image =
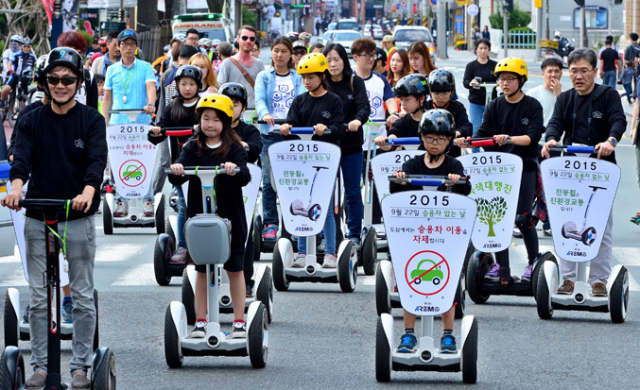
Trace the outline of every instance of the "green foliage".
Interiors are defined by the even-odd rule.
[[[507,208],[506,200],[502,197],[498,196],[489,201],[483,198],[477,198],[478,210],[478,220],[482,223],[489,226],[488,237],[494,237],[495,233],[493,229],[493,226],[504,218]]]
[[[528,25],[531,21],[531,15],[528,13],[521,10],[516,6],[513,12],[509,13],[508,18],[507,24],[509,30],[519,27],[524,27]],[[499,29],[503,29],[503,16],[500,9],[495,13],[490,15],[489,20],[492,28]]]
[[[83,30],[77,29],[76,32],[83,36],[85,40],[87,43],[87,47],[90,47],[92,44],[93,40],[93,36]],[[85,53],[80,53],[83,54]]]
[[[257,29],[259,30],[259,28],[257,20],[257,13],[253,11],[248,9],[246,5],[242,5],[242,17],[243,25],[249,25],[253,26]]]

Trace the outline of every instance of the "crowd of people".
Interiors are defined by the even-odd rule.
[[[160,159],[149,194],[144,199],[144,214],[154,216],[153,193],[161,192],[165,184],[167,167],[178,177],[188,165],[222,166],[229,174],[216,183],[219,216],[232,220],[232,251],[225,267],[229,275],[234,312],[231,337],[245,338],[244,299],[255,292],[251,276],[253,251],[244,247],[247,235],[254,228],[246,224],[241,189],[250,179],[247,163],[259,163],[262,168],[263,240],[277,240],[281,229],[267,148],[288,137],[292,126],[314,127],[313,139],[339,145],[345,193],[347,236],[359,251],[363,212],[361,188],[367,157],[393,148],[386,143],[390,138],[421,137],[423,154],[405,163],[396,177],[412,174],[447,175],[456,182],[464,172],[456,159],[467,147],[467,137],[495,137],[495,150],[520,156],[524,167],[515,223],[524,240],[529,260],[521,279],[530,281],[533,261],[538,255],[537,219],[549,230],[540,178],[539,160],[550,155],[549,148],[561,142],[596,146],[596,157],[615,162],[615,148],[626,129],[627,124],[618,93],[607,85],[595,84],[599,58],[591,49],[577,49],[567,58],[572,88],[561,92],[562,61],[552,58],[542,61],[543,86],[522,92],[529,75],[526,61],[509,57],[496,62],[487,57],[492,43],[484,37],[476,41],[477,59],[467,65],[461,85],[469,90],[469,110],[457,98],[454,74],[435,67],[424,42],[414,42],[405,50],[397,50],[391,36],[384,37],[382,49],[370,38],[357,39],[351,47],[355,68],[341,44],[309,46],[308,40],[279,37],[271,41],[271,62],[268,67],[258,58],[257,31],[253,26],[241,26],[235,44],[203,40],[195,29],[175,38],[165,48],[165,55],[152,64],[140,58],[137,33],[129,28],[100,38],[90,52],[83,37],[73,31],[60,35],[57,48],[37,60],[31,53],[28,40],[10,39],[21,50],[8,57],[10,64],[20,64],[5,87],[14,89],[28,67],[44,96],[21,111],[12,136],[10,150],[12,190],[1,203],[17,210],[24,183],[29,180],[27,198],[73,199],[73,210],[62,212],[59,220],[68,221],[70,284],[64,291],[63,316],[80,330],[74,334],[71,370],[74,387],[86,387],[96,318],[93,300],[93,265],[95,253],[95,230],[91,216],[98,211],[103,172],[107,164],[106,126],[130,122],[124,114],[109,114],[111,110],[142,109],[136,123],[154,124],[148,140],[159,147]],[[34,374],[26,383],[37,388],[46,378],[46,294],[37,277],[30,281],[31,303],[29,322],[31,327]],[[184,194],[179,183],[173,181],[178,195],[177,248],[170,261],[186,263],[188,250],[182,228],[187,218],[202,210],[185,206],[201,204],[198,190]],[[610,217],[599,254],[592,262],[589,280],[595,296],[607,296],[606,284],[612,266]],[[43,242],[37,232],[45,228],[27,211],[26,235],[31,274],[44,270]],[[203,338],[206,330],[206,280],[204,267],[198,267],[195,296],[197,321],[189,337]],[[336,221],[327,217],[324,226],[324,268],[336,268]],[[414,352],[417,340],[414,331],[415,317],[405,311],[405,329],[398,352]],[[456,352],[452,311],[443,314],[442,352]],[[576,275],[570,264],[563,262],[561,295],[572,293]],[[183,139],[161,136],[162,127],[193,127],[197,134]],[[497,253],[497,260],[484,278],[496,279],[509,261],[507,250]],[[305,237],[300,237],[293,267],[304,267],[307,250]],[[128,216],[127,199],[118,198],[113,216]],[[504,94],[487,100],[486,83],[496,83]],[[394,184],[392,192],[412,189]],[[374,223],[381,223],[379,208],[374,214]],[[470,186],[455,190],[468,195]],[[259,127],[246,123],[261,120]]]

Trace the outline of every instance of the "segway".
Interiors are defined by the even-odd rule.
[[[207,284],[207,322],[206,335],[204,339],[188,338],[187,314],[185,306],[182,302],[172,301],[167,308],[165,316],[164,345],[166,362],[170,368],[181,368],[185,356],[249,356],[253,368],[264,368],[267,362],[269,337],[267,308],[259,301],[252,302],[247,311],[247,339],[233,339],[220,329],[220,285],[218,281],[222,278],[223,264],[230,258],[231,230],[230,222],[217,216],[214,212],[216,206],[214,202],[213,185],[216,175],[226,173],[219,167],[185,167],[184,175],[200,178],[202,187],[203,209],[205,213],[189,219],[185,225],[185,234],[191,258],[195,264],[206,265],[206,273],[210,278]]]
[[[475,220],[477,206],[473,199],[457,194],[429,191],[406,191],[387,196],[382,204],[382,208],[393,266],[402,305],[405,310],[420,317],[420,333],[415,353],[397,353],[394,343],[394,321],[390,314],[382,313],[377,321],[375,362],[376,380],[380,382],[390,382],[392,371],[421,371],[462,372],[463,383],[477,383],[477,360],[478,326],[473,315],[465,315],[462,320],[460,348],[454,353],[447,353],[437,349],[433,326],[435,315],[446,312],[451,308],[458,288],[466,250]],[[425,186],[438,186],[447,181],[444,177],[415,177],[402,180]],[[435,228],[430,235],[419,233],[427,224]]]
[[[44,220],[48,228],[44,232],[47,245],[46,272],[43,279],[47,287],[48,317],[48,343],[47,352],[48,360],[46,382],[44,389],[59,389],[71,387],[61,381],[60,345],[62,336],[59,326],[61,315],[59,268],[60,241],[56,239],[57,233],[57,216],[60,209],[73,206],[71,201],[52,199],[25,199],[20,201],[20,207],[42,211]],[[24,358],[17,346],[17,339],[15,344],[8,344],[0,359],[0,384],[3,389],[23,389],[25,380],[25,369]],[[92,367],[91,384],[91,389],[112,389],[116,386],[115,357],[111,349],[104,348],[95,348]],[[5,308],[5,337],[7,337],[7,320],[12,321],[9,325],[14,327],[13,335],[17,336],[20,331],[15,316],[19,311],[19,297],[8,293],[4,303],[17,308],[18,312]]]
[[[306,207],[301,199],[295,199],[290,205],[290,213],[293,215],[297,215],[306,217],[313,221],[317,221],[320,217],[322,212],[322,209],[318,203],[312,203],[313,195],[313,190],[316,179],[319,171],[324,169],[328,169],[328,167],[318,166],[312,166],[316,171],[312,182],[311,189],[309,195],[309,201]]]
[[[109,148],[109,167],[115,185],[106,187],[111,191],[106,191],[103,202],[103,228],[106,235],[113,234],[113,228],[155,228],[158,235],[165,232],[165,210],[164,206],[165,200],[164,196],[161,192],[154,195],[154,216],[145,216],[142,207],[143,203],[142,199],[151,189],[151,179],[156,161],[157,147],[147,142],[147,135],[152,126],[135,123],[137,116],[145,111],[138,109],[126,109],[124,110],[111,110],[110,114],[124,114],[129,116],[130,123],[122,125],[111,125],[107,127],[107,141]],[[120,217],[113,216],[116,197],[128,200],[128,215]]]
[[[542,264],[541,271],[537,281],[537,311],[540,319],[551,319],[555,310],[571,310],[609,313],[613,323],[623,323],[626,317],[629,298],[629,273],[624,265],[614,265],[606,285],[608,297],[593,296],[587,277],[587,263],[597,257],[603,237],[594,233],[598,231],[604,231],[607,226],[621,174],[620,168],[611,162],[588,157],[563,156],[544,160],[541,165],[543,183],[548,194],[548,206],[555,250],[564,261],[577,263],[576,280],[572,294],[558,294],[557,290],[562,280],[557,264],[547,261]],[[567,220],[573,220],[583,215],[585,225],[588,216],[593,236],[586,239],[561,231]],[[564,150],[569,153],[594,153],[594,148],[590,146],[563,146],[550,148],[554,150]],[[588,214],[594,194],[600,189],[607,191],[607,196],[600,197],[597,204],[599,211],[595,214]],[[589,202],[583,200],[590,191]]]
[[[540,253],[534,261],[531,280],[527,281],[511,274],[510,267],[502,266],[498,280],[486,280],[485,275],[496,261],[494,254],[510,247],[515,219],[523,166],[521,158],[513,154],[498,152],[480,152],[461,156],[457,159],[464,165],[465,174],[474,178],[474,185],[470,196],[478,201],[478,216],[472,236],[472,243],[476,250],[467,260],[466,271],[466,287],[469,297],[477,304],[483,304],[493,295],[534,296],[541,263],[545,261],[557,263],[555,256],[550,252]],[[472,147],[496,146],[494,138],[482,139],[469,139],[465,142]]]
[[[337,252],[337,265],[335,269],[323,268],[316,252],[316,235],[322,231],[327,213],[319,213],[318,218],[312,219],[305,215],[296,215],[292,213],[292,207],[281,207],[284,228],[289,234],[307,238],[307,251],[304,268],[293,268],[294,256],[294,249],[290,239],[280,237],[273,251],[273,284],[278,291],[287,291],[291,282],[308,282],[339,283],[342,292],[353,292],[356,286],[357,270],[357,254],[355,246],[351,240],[343,240],[339,244]],[[325,142],[301,140],[287,141],[272,144],[268,151],[272,167],[273,179],[281,204],[293,204],[302,194],[306,195],[309,185],[324,188],[332,188],[336,177],[340,159],[340,150],[338,146]],[[326,210],[333,191],[326,191],[312,194],[310,204],[316,202],[319,206],[319,210]],[[313,127],[300,127],[291,129],[291,134],[301,134],[312,135],[314,131]],[[326,170],[317,169],[318,166],[328,167]],[[315,176],[314,181],[310,180],[311,175]],[[330,134],[328,129],[324,134]]]
[[[597,190],[607,190],[606,188],[597,186],[589,186],[592,190],[585,212],[583,220],[582,227],[578,230],[576,223],[572,221],[565,222],[562,226],[561,233],[564,238],[568,238],[580,241],[585,245],[589,246],[595,242],[597,234],[597,230],[592,226],[586,227],[588,213],[591,202]]]

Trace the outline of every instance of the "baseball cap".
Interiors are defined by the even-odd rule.
[[[137,36],[135,32],[131,29],[125,29],[118,34],[118,43],[120,43],[127,39],[133,39],[137,42]]]
[[[392,35],[385,35],[382,40],[382,42],[394,42],[394,39]]]
[[[292,46],[293,46],[294,49],[298,47],[305,48],[305,49],[307,48],[304,42],[300,40],[298,40],[294,42]]]

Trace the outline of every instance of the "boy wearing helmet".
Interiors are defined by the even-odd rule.
[[[484,149],[509,153],[520,156],[523,161],[523,171],[517,208],[515,224],[522,234],[527,251],[528,263],[522,276],[522,281],[531,281],[532,266],[539,253],[539,245],[537,233],[534,227],[536,222],[532,217],[532,208],[536,192],[538,143],[544,130],[542,105],[534,98],[526,95],[522,92],[522,87],[527,80],[528,75],[527,66],[523,59],[516,58],[505,58],[496,64],[495,75],[504,94],[490,102],[485,111],[482,124],[476,133],[477,137],[493,137],[498,146]],[[497,261],[485,275],[486,279],[495,280],[499,279],[501,267],[509,268],[509,257],[508,248],[496,254]],[[464,138],[454,140],[458,146],[465,147]]]
[[[96,248],[94,220],[92,216],[98,208],[100,202],[99,191],[107,156],[106,130],[104,118],[94,109],[78,103],[74,98],[83,79],[83,58],[72,48],[60,47],[50,52],[44,71],[45,82],[44,90],[51,102],[35,110],[20,120],[20,136],[16,140],[14,162],[11,170],[12,190],[2,201],[2,205],[18,211],[23,185],[30,178],[26,198],[73,199],[71,210],[61,210],[57,218],[66,224],[66,258],[69,264],[69,278],[74,300],[74,335],[72,345],[73,357],[70,363],[73,388],[87,388],[91,384],[86,374],[92,363],[94,333],[96,324],[96,313],[94,299],[93,268]],[[30,303],[29,320],[31,339],[33,375],[26,383],[27,388],[44,386],[47,373],[47,332],[48,320],[46,288],[39,277],[29,279]],[[44,227],[37,212],[27,210],[25,225],[28,274],[41,276],[46,270]]]
[[[453,139],[455,135],[455,122],[450,112],[442,109],[433,109],[424,113],[419,124],[419,135],[422,141],[422,147],[427,153],[416,156],[404,163],[401,170],[393,174],[397,178],[404,178],[408,175],[440,175],[447,176],[452,182],[457,182],[464,173],[462,164],[458,160],[445,154],[453,143]],[[455,337],[452,335],[456,308],[452,307],[448,312],[442,314],[443,330],[440,349],[442,353],[455,353],[457,350]],[[415,352],[417,341],[414,329],[416,316],[403,310],[405,332],[402,336],[397,352],[402,353],[410,353]],[[468,181],[465,186],[453,186],[444,185],[438,188],[438,191],[452,191],[467,196],[471,190],[471,186]],[[422,190],[421,186],[394,183],[390,183],[390,194],[403,191]]]

